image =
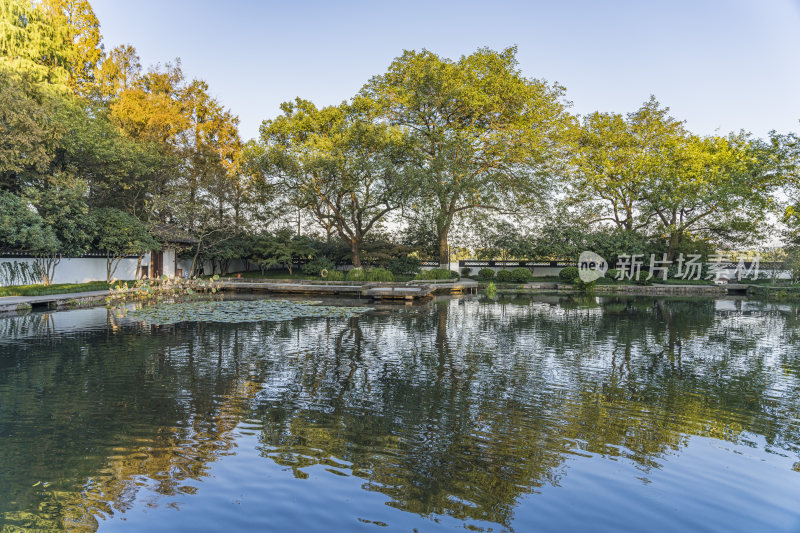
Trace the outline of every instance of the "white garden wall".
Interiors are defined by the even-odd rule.
[[[106,258],[91,258],[63,258],[55,269],[53,283],[57,284],[72,283],[84,283],[94,281],[106,281]],[[113,276],[121,280],[134,280],[136,276],[137,258],[123,258]],[[33,263],[34,258],[0,258],[0,263],[8,262]]]

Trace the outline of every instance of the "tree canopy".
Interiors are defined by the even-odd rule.
[[[511,210],[516,203],[543,200],[552,183],[549,179],[557,170],[564,154],[563,142],[572,120],[563,97],[564,87],[524,77],[518,67],[515,47],[498,52],[483,48],[454,62],[427,51],[408,51],[393,61],[386,73],[373,77],[362,90],[361,95],[376,100],[388,122],[404,129],[413,138],[407,161],[417,167],[418,193],[417,205],[424,204],[420,212],[433,218],[437,234],[440,263],[449,262],[448,237],[455,217],[480,210],[493,211]]]
[[[61,256],[121,248],[93,234],[88,222],[109,217],[119,238],[125,225],[145,240],[142,227],[166,223],[190,234],[196,242],[189,251],[198,273],[208,264],[225,272],[237,257],[265,266],[289,265],[305,256],[325,257],[337,264],[383,265],[412,256],[448,264],[455,253],[490,257],[567,258],[581,245],[618,255],[621,246],[662,250],[671,257],[690,246],[734,248],[758,244],[776,219],[787,228],[786,240],[800,243],[800,150],[796,132],[772,133],[769,139],[758,139],[744,132],[698,136],[653,96],[629,114],[596,111],[581,117],[572,114],[563,86],[523,74],[514,49],[481,48],[452,60],[425,49],[405,51],[339,105],[321,105],[299,97],[283,104],[279,115],[264,120],[258,139],[242,141],[238,117],[217,98],[207,81],[186,77],[179,58],[144,68],[133,44],[105,45],[99,21],[88,0],[7,0],[0,5],[0,188],[6,208],[0,245],[57,264]]]

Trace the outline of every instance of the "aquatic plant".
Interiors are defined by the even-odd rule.
[[[489,298],[493,298],[496,296],[497,292],[497,288],[494,282],[489,282],[486,288],[486,293]]]
[[[219,276],[215,275],[209,280],[194,278],[189,279],[164,277],[155,279],[141,279],[132,284],[125,282],[116,284],[111,287],[110,292],[106,299],[108,303],[122,301],[148,301],[170,299],[179,296],[186,296],[216,294],[220,288]]]
[[[128,313],[129,317],[154,325],[166,325],[184,322],[206,322],[235,323],[290,320],[296,318],[349,318],[371,310],[372,308],[320,305],[316,302],[308,301],[273,300],[232,300],[218,301],[196,300],[191,302],[165,303],[146,306]]]

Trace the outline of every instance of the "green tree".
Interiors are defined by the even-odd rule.
[[[95,78],[94,74],[103,56],[101,45],[100,25],[89,2],[85,0],[43,0],[40,7],[51,15],[67,53],[67,65],[69,84],[72,89],[81,94],[91,94]]]
[[[670,162],[670,154],[686,135],[683,125],[668,115],[669,108],[662,108],[656,98],[652,97],[636,111],[624,117],[620,114],[595,112],[584,118],[575,135],[571,161],[571,201],[588,207],[594,215],[592,222],[610,222],[622,230],[631,231],[646,228],[651,220],[641,214],[640,203],[651,176],[663,175]]]
[[[712,136],[708,137],[688,136],[676,148],[663,172],[650,174],[642,193],[642,211],[645,218],[655,215],[656,231],[668,238],[667,257],[671,260],[687,235],[704,236],[728,243],[749,243],[762,234],[767,217],[774,207],[774,194],[783,179],[775,170],[774,162],[767,147],[743,134],[724,137]]]
[[[62,130],[55,116],[58,98],[47,94],[40,85],[35,84],[28,76],[16,74],[5,66],[0,66],[0,188],[19,192],[26,186],[34,184],[48,171],[53,155],[56,143],[61,136]]]
[[[126,44],[114,48],[99,65],[95,73],[95,85],[99,97],[106,99],[114,99],[122,92],[132,89],[141,76],[142,69],[140,59],[133,45]]]
[[[96,250],[105,253],[107,262],[107,283],[111,282],[122,259],[127,256],[135,255],[140,258],[149,251],[160,249],[160,244],[152,237],[143,223],[135,217],[118,209],[112,208],[102,208],[91,211],[92,224],[96,230],[93,246]]]
[[[417,168],[419,202],[431,208],[436,229],[440,262],[449,264],[448,237],[455,217],[483,210],[513,210],[518,203],[540,200],[545,196],[548,181],[563,151],[563,143],[571,118],[566,109],[562,87],[539,80],[525,78],[518,68],[515,47],[499,52],[481,49],[456,61],[442,58],[429,51],[408,51],[393,61],[387,72],[371,79],[360,93],[379,102],[387,122],[405,130],[414,140],[407,160]]]
[[[93,227],[88,214],[88,206],[85,200],[86,188],[85,182],[67,177],[59,176],[54,179],[52,184],[43,188],[30,188],[26,191],[25,198],[34,208],[43,221],[43,225],[54,234],[58,244],[56,249],[49,247],[34,251],[45,285],[51,284],[57,267],[63,257],[80,257],[88,251],[93,237]]]
[[[64,38],[64,28],[60,27],[56,18],[39,4],[26,0],[4,0],[0,5],[0,65],[15,72],[29,76],[33,81],[51,84],[66,90],[69,74],[70,46]]]
[[[164,177],[178,173],[178,161],[175,155],[157,143],[133,139],[126,136],[110,121],[103,106],[93,105],[85,100],[76,100],[60,107],[57,117],[63,134],[58,144],[52,164],[56,172],[68,172],[84,178],[88,185],[88,202],[94,207],[115,207],[144,218],[149,216],[149,202],[163,187]]]
[[[60,244],[52,228],[47,225],[43,219],[26,200],[21,197],[6,191],[0,191],[0,250],[7,252],[20,252],[40,254],[57,252]]]
[[[282,266],[288,270],[290,277],[293,273],[293,259],[298,258],[310,258],[314,251],[310,241],[307,237],[295,235],[289,228],[277,230],[274,234],[266,234],[256,238],[253,247],[253,257],[263,274],[266,269],[277,266]]]
[[[273,176],[277,186],[286,192],[292,204],[311,212],[324,228],[332,228],[350,247],[353,265],[360,268],[362,243],[370,231],[375,229],[390,212],[399,208],[407,191],[403,177],[401,158],[405,142],[401,132],[375,120],[373,101],[359,96],[348,103],[317,109],[313,103],[298,98],[295,102],[282,104],[283,116],[264,122],[261,129],[266,175]]]

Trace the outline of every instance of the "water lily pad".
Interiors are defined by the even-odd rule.
[[[268,321],[283,321],[301,317],[338,318],[348,318],[372,310],[371,308],[321,305],[311,301],[267,300],[230,300],[226,301],[198,301],[151,305],[130,312],[128,316],[155,325],[165,325],[183,322],[207,322],[234,323]]]

